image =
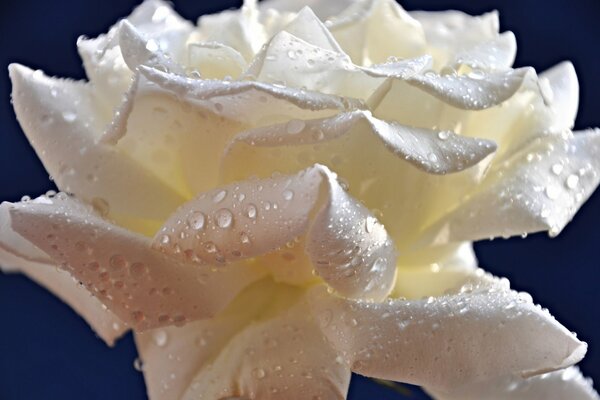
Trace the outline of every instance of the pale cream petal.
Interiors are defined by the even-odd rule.
[[[180,263],[151,248],[150,240],[114,225],[102,219],[87,206],[74,199],[63,195],[52,198],[43,196],[33,201],[15,204],[10,207],[11,225],[14,230],[52,257],[56,264],[79,280],[87,289],[120,318],[135,329],[140,330],[173,324],[183,324],[188,321],[212,316],[223,308],[248,284],[260,278],[262,274],[258,269],[248,265],[233,265],[220,269]]]
[[[346,398],[350,377],[350,370],[323,336],[305,301],[301,299],[297,304],[270,319],[254,323],[232,338],[225,349],[203,370],[199,372],[182,399],[187,400],[207,399],[252,398],[270,400],[328,399],[341,400]]]
[[[319,19],[311,8],[307,7],[303,7],[298,13],[294,19],[290,23],[285,26],[284,31],[316,47],[339,53],[343,53],[341,48],[331,33],[323,23]]]
[[[459,11],[450,10],[439,12],[426,12],[422,11],[410,12],[410,16],[419,22],[424,32],[428,47],[427,52],[433,56],[436,69],[443,67],[459,53],[464,50],[498,37],[499,27],[499,18],[497,10],[480,16],[472,16]]]
[[[217,166],[226,145],[234,135],[255,124],[280,122],[292,118],[321,117],[334,114],[339,110],[355,106],[357,102],[318,93],[279,87],[256,82],[203,80],[186,78],[182,76],[163,72],[142,66],[139,86],[134,95],[127,98],[131,106],[126,120],[110,136],[118,139],[117,148],[154,173],[163,184],[187,198],[192,198],[194,194],[217,186],[219,182],[219,168],[206,168],[207,165]]]
[[[533,79],[534,71],[530,68],[521,68],[519,69],[488,73],[480,71],[466,75],[455,76],[447,75],[437,75],[433,73],[426,73],[422,75],[415,75],[408,80],[409,84],[416,86],[445,102],[457,108],[471,110],[480,110],[495,106],[507,100],[517,92],[527,79]]]
[[[188,59],[187,68],[193,71],[198,71],[199,75],[206,79],[211,79],[238,78],[247,67],[246,62],[242,55],[234,49],[228,46],[215,42],[207,42],[205,43],[190,43],[188,47]]]
[[[107,115],[111,115],[114,108],[120,103],[122,94],[126,91],[131,81],[132,73],[123,59],[119,45],[119,24],[110,28],[109,32],[91,40],[83,36],[78,39],[77,45],[79,53],[82,58],[87,77],[94,87],[94,99]],[[139,5],[126,20],[147,38],[153,40],[151,46],[157,46],[171,58],[179,62],[184,61],[185,45],[185,38],[192,29],[192,25],[176,14],[169,3],[161,0],[148,0]]]
[[[375,118],[367,111],[355,111],[350,113],[343,113],[331,118],[303,121],[299,120],[244,132],[234,138],[234,142],[229,146],[228,151],[239,142],[254,146],[287,146],[313,144],[338,138],[345,135],[360,134],[371,134],[377,137],[385,147],[399,158],[424,171],[435,174],[444,174],[457,172],[475,165],[494,152],[497,146],[491,141],[460,136],[448,131],[443,132],[409,127]]]
[[[579,104],[579,86],[578,79],[573,64],[567,61],[559,64],[540,74],[540,78],[541,92],[544,96],[544,100],[548,103],[554,114],[555,120],[551,129],[558,131],[573,128]]]
[[[92,100],[93,88],[86,84],[50,78],[19,65],[11,64],[10,73],[13,84],[13,101],[18,120],[45,167],[61,190],[73,193],[107,212],[157,219],[163,218],[183,201],[181,197],[145,170],[112,146],[97,143],[108,122],[97,116]]]
[[[259,8],[262,10],[274,9],[279,11],[288,12],[297,12],[306,7],[310,7],[315,14],[322,20],[324,20],[341,12],[357,0],[329,0],[325,1],[321,0],[264,0],[259,3]]]
[[[452,241],[475,240],[499,236],[505,237],[540,231],[549,230],[551,235],[557,235],[570,220],[599,184],[600,177],[597,171],[600,166],[600,130],[590,130],[573,134],[569,132],[561,136],[547,136],[536,139],[512,157],[504,162],[494,166],[479,189],[470,195],[454,209],[448,211],[444,217],[430,227],[424,235],[424,241],[431,240],[435,243],[445,243]]]
[[[426,47],[425,35],[419,23],[415,20],[393,0],[361,0],[355,2],[341,13],[330,19],[327,25],[342,48],[352,59],[357,65],[367,65],[386,62],[389,57],[412,58],[427,54]],[[390,38],[402,38],[402,40],[390,40]]]
[[[345,296],[381,300],[388,295],[394,282],[395,266],[395,249],[385,230],[364,206],[347,194],[336,180],[336,176],[325,167],[317,165],[295,175],[274,177],[269,179],[244,181],[225,186],[203,194],[183,206],[171,216],[156,236],[155,243],[166,253],[201,262],[221,264],[269,253],[306,234],[305,250],[316,273],[332,287]]]
[[[313,45],[283,30],[273,37],[269,43],[257,56],[245,74],[248,77],[261,82],[283,85],[289,87],[366,100],[387,78],[408,79],[422,71],[429,63],[429,58],[424,57],[373,65],[369,67],[361,67],[354,65],[346,54]]]
[[[447,393],[439,393],[434,390],[427,390],[436,400],[479,400],[483,399],[490,400],[599,400],[600,396],[593,388],[592,380],[584,378],[578,367],[570,367],[565,369],[535,376],[526,379],[518,378],[507,378],[489,382],[485,382]]]
[[[531,302],[530,296],[511,291],[503,281],[489,277],[483,277],[465,285],[459,291],[443,296],[413,301],[393,300],[383,303],[369,303],[332,297],[323,290],[312,290],[311,303],[326,336],[350,365],[352,370],[363,375],[427,386],[438,391],[446,391],[502,376],[515,375],[529,376],[570,366],[583,358],[587,347],[545,311]]]
[[[505,32],[487,42],[485,42],[464,50],[455,55],[454,59],[450,64],[453,68],[458,69],[462,66],[468,66],[473,69],[496,70],[508,69],[513,65],[516,55],[517,48],[515,35],[511,32]]]
[[[361,107],[362,102],[337,96],[258,82],[244,81],[220,81],[212,80],[192,79],[144,67],[139,68],[144,76],[159,87],[158,91],[166,91],[178,96],[189,105],[212,111],[218,115],[234,120],[260,125],[288,120],[292,118],[302,118],[332,115],[341,110]],[[146,91],[151,92],[152,87],[148,87]]]
[[[284,174],[292,174],[316,164],[323,164],[336,172],[351,195],[361,200],[386,227],[395,244],[402,254],[409,250],[423,228],[444,215],[450,204],[456,204],[469,192],[476,188],[489,165],[490,157],[485,158],[470,168],[447,175],[435,175],[407,163],[382,143],[381,137],[373,133],[368,123],[361,121],[359,114],[358,124],[346,134],[335,137],[353,124],[331,124],[331,137],[325,141],[325,130],[320,126],[309,121],[296,119],[288,120],[286,127],[280,126],[283,134],[274,136],[266,145],[260,145],[259,141],[236,141],[226,154],[221,164],[222,182],[233,182],[245,180],[255,176],[268,179],[275,170]],[[435,142],[448,141],[451,148],[452,141],[468,143],[468,139],[443,131],[436,131],[430,133]],[[379,121],[382,125],[397,127],[406,138],[421,135],[427,136],[428,131],[420,131],[393,123]],[[490,142],[483,142],[481,147],[476,139],[469,148],[480,149],[472,153],[475,158],[483,157],[494,149]],[[449,158],[456,161],[452,169],[459,170],[459,159],[464,158],[455,153]],[[467,154],[465,165],[473,165]],[[390,139],[392,143],[398,139],[394,134]],[[435,164],[427,157],[428,163]],[[297,139],[307,139],[304,143]],[[330,121],[337,121],[334,116]],[[318,128],[311,132],[311,127]],[[486,149],[487,144],[492,146]]]
[[[255,4],[248,2],[239,10],[229,10],[214,14],[208,15],[204,15],[199,18],[197,31],[193,38],[194,41],[207,42],[218,42],[234,49],[240,53],[247,61],[251,60],[261,47],[268,39],[266,30],[260,21],[260,14]]]
[[[192,380],[223,351],[233,337],[269,308],[276,295],[289,287],[275,285],[269,281],[263,280],[250,285],[239,294],[233,302],[228,305],[226,309],[213,318],[191,322],[182,327],[166,327],[135,334],[135,341],[141,361],[149,398],[153,400],[165,400],[180,399],[192,384]]]
[[[443,246],[424,247],[424,248],[403,253],[399,256],[396,282],[391,297],[395,298],[420,299],[431,296],[440,296],[445,294],[450,290],[460,287],[471,278],[477,267],[477,260],[470,241],[462,243],[453,243]]]
[[[128,329],[113,313],[109,311],[76,280],[64,271],[59,270],[54,262],[48,255],[14,231],[12,230],[9,211],[10,203],[5,202],[0,205],[0,270],[10,274],[19,272],[24,274],[59,297],[63,301],[73,308],[92,328],[96,333],[102,339],[110,346]]]
[[[174,73],[183,74],[183,68],[162,52],[158,43],[152,39],[148,39],[129,22],[124,19],[119,25],[118,31],[119,45],[123,59],[131,71],[136,71],[141,64],[153,68],[161,68]]]

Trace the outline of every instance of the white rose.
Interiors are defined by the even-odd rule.
[[[67,192],[0,207],[0,259],[6,270],[22,271],[49,288],[76,309],[109,345],[126,330],[133,328],[151,399],[217,399],[235,396],[263,399],[344,399],[352,371],[368,376],[422,385],[438,399],[599,398],[573,365],[584,356],[587,346],[523,294],[512,291],[506,282],[477,269],[470,241],[547,230],[557,235],[599,183],[600,132],[571,132],[578,102],[578,82],[572,65],[566,62],[538,76],[532,68],[511,69],[517,46],[511,32],[499,34],[496,13],[473,18],[460,13],[407,13],[391,0],[308,2],[325,22],[298,1],[247,2],[243,9],[202,17],[197,27],[177,16],[165,2],[148,0],[105,35],[77,42],[90,82],[63,81],[19,65],[10,65],[15,111],[27,136],[60,189]]]

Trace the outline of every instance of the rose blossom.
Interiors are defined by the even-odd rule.
[[[0,261],[6,270],[24,272],[72,305],[109,345],[129,329],[133,329],[151,399],[218,399],[236,396],[261,399],[345,399],[351,372],[421,385],[438,399],[599,398],[574,365],[584,356],[587,347],[524,293],[511,291],[507,282],[478,270],[471,241],[546,230],[556,236],[599,183],[600,132],[571,132],[578,103],[578,82],[571,63],[563,63],[538,76],[532,68],[511,69],[517,47],[512,32],[499,34],[496,13],[473,18],[460,13],[407,13],[392,0],[348,1],[271,1],[201,18],[197,27],[177,16],[165,2],[148,0],[105,35],[77,42],[90,82],[63,81],[15,64],[10,66],[15,110],[23,129],[62,192],[0,207]]]

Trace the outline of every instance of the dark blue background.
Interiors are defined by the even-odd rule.
[[[144,399],[143,377],[131,367],[136,354],[130,334],[109,351],[91,332],[88,326],[64,304],[22,276],[0,276],[0,400],[28,399]],[[477,249],[481,265],[496,274],[509,277],[514,287],[531,293],[536,301],[549,308],[560,321],[590,344],[588,355],[581,365],[585,374],[600,382],[600,294],[598,289],[600,229],[600,194],[596,193],[559,237],[551,240],[541,233],[525,239],[513,239],[479,243]],[[576,129],[600,125],[600,53],[597,41],[600,37],[600,1],[596,0],[407,0],[402,3],[408,9],[444,10],[453,7],[476,15],[497,8],[500,12],[502,30],[513,30],[517,36],[519,48],[516,65],[532,65],[540,71],[568,58],[574,62],[581,84],[581,103]],[[17,0],[0,0],[0,68],[4,68],[12,61],[45,70],[48,74],[82,79],[84,75],[75,47],[76,38],[82,34],[92,37],[106,31],[108,26],[128,14],[138,0],[57,0],[53,1]],[[9,103],[10,87],[8,73],[0,73],[0,200],[17,201],[25,194],[36,195],[54,187],[21,131]],[[240,5],[235,1],[175,0],[175,7],[184,16],[194,20],[200,14]],[[399,399],[400,395],[363,378],[356,378],[351,386],[350,399]],[[414,388],[412,399],[421,398]]]

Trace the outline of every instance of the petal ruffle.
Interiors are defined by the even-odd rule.
[[[350,371],[347,364],[341,359],[323,336],[305,301],[301,299],[298,303],[273,318],[251,324],[232,339],[222,353],[203,371],[199,373],[182,399],[184,400],[225,398],[236,397],[275,400],[325,399],[342,400],[346,398],[350,377]]]
[[[311,291],[311,303],[325,335],[349,363],[353,371],[364,375],[421,385],[440,391],[456,390],[462,386],[466,388],[477,382],[504,376],[529,376],[566,367],[578,362],[585,354],[587,346],[544,311],[533,304],[528,296],[511,291],[501,280],[485,277],[464,285],[460,291],[439,297],[413,301],[394,300],[378,304],[336,298],[320,290]]]
[[[392,122],[383,121],[375,118],[367,111],[356,111],[348,113],[343,113],[331,118],[305,121],[294,121],[244,132],[234,138],[227,151],[231,151],[237,141],[253,146],[282,146],[314,144],[359,132],[364,135],[366,129],[381,141],[384,146],[400,158],[428,173],[443,174],[457,172],[475,165],[494,152],[497,146],[491,141],[460,136],[448,131],[443,132],[409,127]]]
[[[24,273],[30,278],[56,295],[75,310],[92,328],[96,334],[110,346],[128,329],[113,313],[109,311],[71,276],[67,273],[58,269],[49,256],[31,243],[12,230],[9,211],[10,203],[0,203],[0,270],[9,273]]]
[[[12,64],[10,70],[13,87],[13,102],[18,119],[30,142],[60,189],[72,193],[112,213],[125,214],[153,219],[163,218],[183,201],[181,197],[140,166],[133,162],[111,146],[97,143],[108,121],[103,121],[95,110],[92,99],[92,88],[87,84],[49,78],[20,65]]]
[[[552,400],[599,400],[600,396],[593,388],[591,380],[584,378],[578,367],[570,367],[565,369],[535,376],[526,379],[510,378],[492,382],[486,382],[468,387],[461,391],[446,393],[438,393],[434,391],[429,391],[432,396],[438,400],[529,400],[535,399]]]
[[[494,166],[479,189],[469,196],[453,210],[449,210],[445,216],[425,231],[424,240],[439,244],[455,241],[476,240],[499,236],[505,237],[547,230],[553,235],[557,235],[566,225],[599,184],[600,177],[597,172],[600,167],[600,131],[590,130],[573,134],[569,132],[561,136],[549,136],[536,139],[512,157],[499,165]]]
[[[84,204],[62,195],[54,198],[42,197],[30,202],[14,204],[9,208],[12,229],[52,257],[55,262],[81,282],[95,296],[121,319],[137,330],[141,330],[173,324],[181,324],[196,319],[210,317],[223,308],[246,286],[264,275],[257,268],[247,265],[232,265],[216,271],[209,267],[178,263],[151,248],[150,240],[107,222],[94,213]]]
[[[306,234],[305,250],[316,273],[343,296],[381,300],[388,295],[394,282],[396,259],[394,247],[384,228],[365,207],[347,194],[336,180],[336,176],[325,167],[317,165],[293,176],[284,176],[261,180],[250,180],[229,185],[201,195],[183,206],[171,216],[155,237],[155,244],[168,254],[177,255],[192,261],[219,264],[267,254]]]

